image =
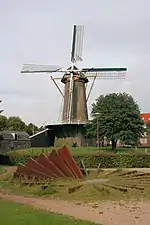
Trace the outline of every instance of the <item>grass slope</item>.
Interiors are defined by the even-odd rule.
[[[33,157],[34,156],[40,155],[42,153],[46,153],[46,154],[52,151],[55,147],[52,147],[48,148],[35,148],[23,149],[11,151],[6,154],[11,155],[17,155],[21,156],[25,155],[29,155]],[[79,147],[75,148],[69,147],[70,152],[71,150],[72,155],[83,155],[98,154],[98,149],[95,147],[85,147],[81,148]],[[117,148],[117,153],[120,154],[122,153],[125,154],[127,153],[128,154],[136,152],[137,153],[145,153],[145,149],[126,148]],[[111,152],[111,148],[109,147],[102,147],[101,150],[101,152]],[[57,149],[59,149],[58,147]]]
[[[84,185],[78,190],[73,193],[68,193],[67,189],[75,186],[80,183],[76,180],[72,180],[60,179],[52,181],[49,185],[44,191],[40,185],[36,186],[21,185],[16,179],[14,182],[11,182],[12,178],[12,174],[7,174],[7,176],[3,176],[3,179],[0,179],[0,186],[1,190],[5,190],[5,193],[14,193],[18,195],[33,196],[37,196],[47,198],[53,198],[72,201],[77,201],[78,203],[83,202],[95,202],[105,200],[111,200],[115,201],[120,200],[135,200],[150,199],[150,176],[144,176],[139,179],[134,180],[132,177],[128,179],[126,176],[120,178],[119,174],[123,173],[127,170],[124,170],[114,174],[111,174],[111,171],[106,171],[102,171],[96,176],[95,172],[92,172],[86,177],[82,180],[88,180],[98,178],[107,178],[109,179],[106,183],[102,184],[98,183],[93,186],[93,183]],[[125,188],[127,184],[127,192],[123,192],[119,190],[108,186],[110,186],[119,187]],[[130,186],[136,186],[136,188],[130,188]],[[109,185],[105,186],[103,185]]]
[[[0,199],[0,224],[3,225],[34,225],[32,224],[41,225],[56,225],[54,224],[60,225],[58,224],[65,225],[90,225],[95,224],[85,221],[77,220],[73,218],[55,214],[38,210],[33,209],[29,207],[16,203],[8,202],[10,201],[5,201]]]

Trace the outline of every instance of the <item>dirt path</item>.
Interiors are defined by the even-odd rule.
[[[150,202],[130,203],[120,202],[116,203],[112,202],[102,202],[99,204],[78,204],[70,202],[59,200],[54,200],[37,198],[20,196],[14,195],[10,195],[2,193],[0,193],[0,198],[20,203],[29,205],[38,209],[42,209],[46,210],[60,214],[71,216],[72,216],[79,219],[89,220],[95,222],[99,224],[108,225],[149,225],[150,217]]]

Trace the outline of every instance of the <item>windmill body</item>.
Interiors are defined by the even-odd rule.
[[[82,53],[83,43],[84,27],[81,25],[74,25],[73,32],[72,48],[71,55],[71,65],[69,68],[65,69],[60,66],[32,65],[34,64],[24,64],[21,73],[31,74],[34,73],[44,73],[48,74],[53,73],[63,73],[63,77],[51,76],[51,78],[61,95],[63,99],[63,108],[61,118],[61,124],[66,125],[64,124],[71,125],[81,125],[80,127],[88,122],[88,117],[87,102],[90,96],[94,83],[96,79],[124,79],[126,74],[127,68],[83,68],[79,69],[77,66],[78,62],[82,61]],[[57,83],[58,78],[64,85],[64,92],[62,91]],[[87,94],[87,89],[86,87],[88,83],[92,83],[90,84],[89,92]],[[88,81],[92,79],[92,82]]]
[[[87,78],[82,76],[79,74],[74,72],[72,78],[71,77],[70,75],[66,74],[65,74],[61,80],[61,82],[65,84],[64,95],[64,102],[63,107],[62,122],[65,123],[69,123],[67,122],[74,123],[79,123],[84,124],[88,122],[87,102],[86,101],[86,90],[85,86],[88,81],[88,79]],[[74,70],[78,68],[74,67]],[[74,80],[71,82],[71,78],[72,79]],[[72,87],[71,84],[71,83],[72,83]]]

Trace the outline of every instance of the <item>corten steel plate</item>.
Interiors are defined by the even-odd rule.
[[[33,175],[33,176],[38,174],[36,172],[31,170],[25,167],[27,166],[23,165],[18,165],[17,169],[15,173],[17,175],[24,175],[22,174],[29,175]]]
[[[74,175],[75,177],[80,179],[83,178],[83,174],[82,173],[78,167],[75,161],[71,155],[67,147],[65,146],[63,146],[60,150],[59,148],[59,152],[58,150],[60,156],[61,156],[70,169]]]
[[[49,173],[51,177],[59,177],[56,175],[58,171],[57,172],[57,167],[55,167],[55,166],[45,155],[41,154],[40,157],[39,155],[36,161],[40,164],[43,165],[44,168],[50,171],[49,172]]]
[[[81,172],[73,158],[69,152],[68,148],[64,146],[64,147],[57,152],[58,151],[54,150],[47,156],[46,157],[43,153],[35,159],[32,158],[28,159],[27,163],[24,165],[18,165],[18,167],[14,175],[17,176],[22,176],[38,178],[38,179],[43,177],[43,179],[46,178],[50,179],[53,178],[60,178],[58,177],[67,178],[71,178],[75,179],[77,178],[79,179],[83,177],[82,172]]]
[[[15,177],[16,176],[24,175],[29,177],[30,176],[43,177],[47,177],[47,176],[39,171],[33,170],[35,169],[30,169],[24,165],[23,164],[21,165],[22,164],[18,165],[17,169],[15,173]]]
[[[51,156],[44,156],[49,160],[49,164],[50,163],[52,168],[51,169],[53,170],[57,177],[64,177],[64,174],[62,172],[56,165],[52,160],[50,157]]]
[[[72,177],[72,174],[65,163],[60,155],[54,150],[50,153],[49,157],[54,163],[61,171],[63,173],[64,177]]]
[[[50,176],[50,172],[46,169],[42,166],[44,165],[39,164],[38,162],[31,158],[27,161],[26,168],[27,166],[27,168],[36,170],[46,175],[46,176]]]

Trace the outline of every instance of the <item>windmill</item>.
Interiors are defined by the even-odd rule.
[[[71,55],[71,64],[68,68],[64,68],[60,66],[52,66],[28,64],[24,64],[21,73],[31,74],[32,73],[44,73],[48,74],[53,73],[63,73],[62,77],[51,77],[51,78],[59,91],[63,98],[63,103],[62,124],[86,124],[88,121],[87,102],[90,96],[94,83],[96,79],[124,79],[126,74],[127,69],[125,68],[79,68],[76,64],[82,61],[83,38],[84,34],[84,25],[74,25],[73,30],[72,48]],[[56,81],[57,79],[61,79],[61,81],[65,86],[64,92],[62,92]],[[88,94],[86,92],[86,87],[89,79],[93,79],[90,86]]]
[[[0,109],[0,113],[1,113],[5,110]],[[3,100],[0,100],[0,104],[2,101]]]

